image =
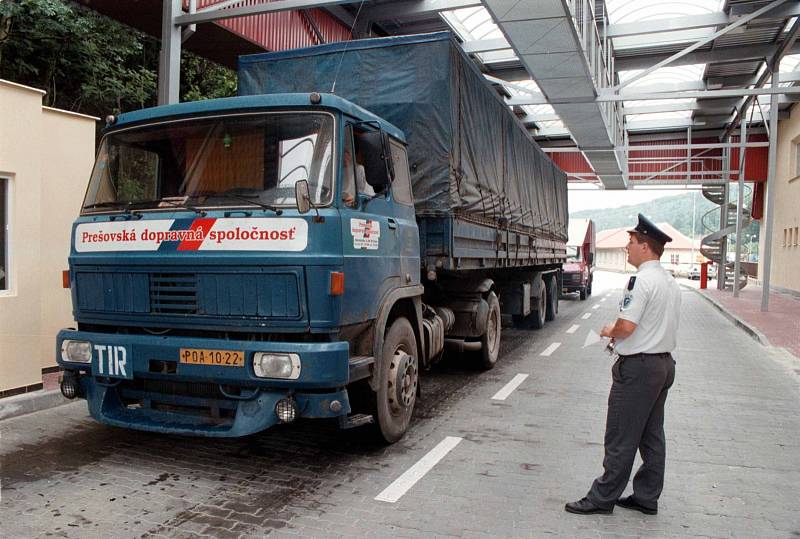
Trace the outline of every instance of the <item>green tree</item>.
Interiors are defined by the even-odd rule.
[[[84,8],[62,0],[0,0],[0,78],[47,90],[44,103],[49,106],[100,116],[156,105],[159,46],[158,40]],[[236,87],[235,73],[223,67],[189,53],[184,53],[182,59],[182,101],[235,95]]]

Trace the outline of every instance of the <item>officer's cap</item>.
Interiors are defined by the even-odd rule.
[[[663,245],[668,242],[673,241],[671,237],[666,234],[659,229],[649,220],[643,214],[639,213],[638,216],[638,225],[632,230],[628,230],[628,232],[638,232],[653,239]]]

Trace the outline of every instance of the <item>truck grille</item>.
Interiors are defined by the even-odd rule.
[[[194,314],[198,313],[197,290],[197,276],[193,274],[156,273],[150,275],[150,305],[152,313],[167,314]]]
[[[128,391],[138,391],[145,392],[149,394],[159,394],[176,396],[191,397],[210,399],[225,399],[224,395],[219,391],[219,384],[198,382],[181,382],[168,380],[146,379],[137,378],[132,380],[126,380],[120,383],[119,387],[123,392]]]
[[[80,313],[134,314],[146,317],[157,315],[188,317],[249,318],[255,319],[298,320],[303,319],[303,273],[301,268],[282,267],[269,271],[223,271],[185,273],[171,272],[127,272],[78,270],[75,277],[76,304]]]

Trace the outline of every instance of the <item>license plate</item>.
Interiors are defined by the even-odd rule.
[[[244,365],[244,351],[200,349],[180,349],[179,354],[179,363],[201,365],[225,366],[240,367]]]

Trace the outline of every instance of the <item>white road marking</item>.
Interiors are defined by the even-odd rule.
[[[567,328],[566,333],[570,334],[575,333],[576,330],[581,326],[577,325],[573,325],[568,329]]]
[[[561,343],[559,342],[555,342],[551,344],[545,349],[545,350],[540,353],[540,356],[549,356],[559,347]]]
[[[592,309],[597,309],[601,306],[598,304],[594,304],[596,305],[592,306]]]
[[[600,302],[602,302],[606,301],[606,298],[602,298],[601,300],[600,298]]]
[[[581,318],[585,320],[591,317],[592,313],[585,313]]]
[[[399,477],[378,495],[374,499],[378,501],[393,503],[397,501],[421,479],[428,472],[457,445],[462,441],[462,437],[450,437],[448,436]]]
[[[526,374],[517,374],[514,378],[495,394],[491,399],[494,400],[505,400],[526,378],[530,375]]]

